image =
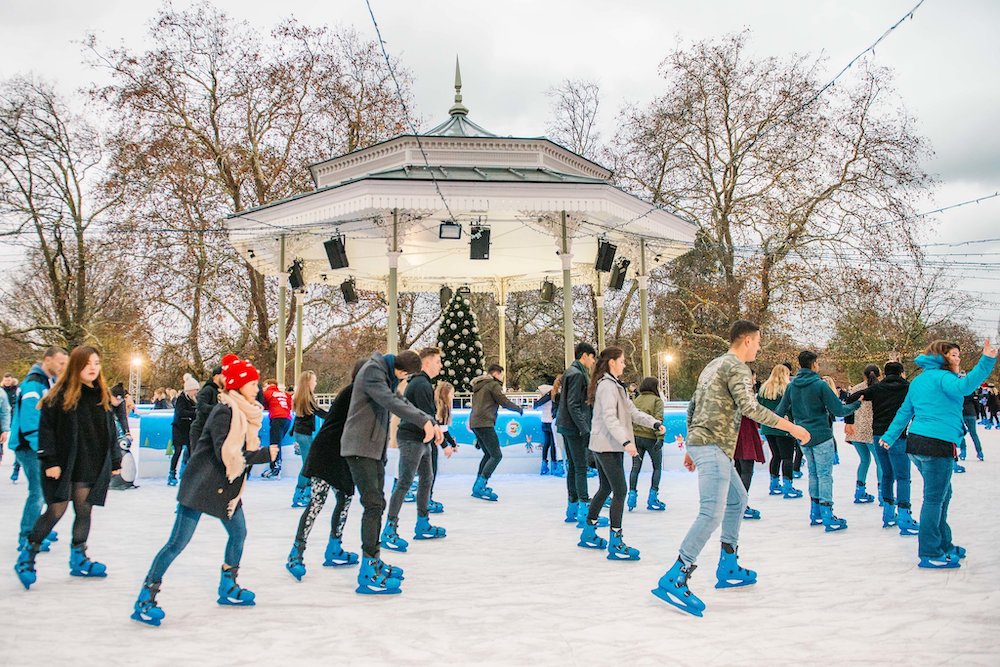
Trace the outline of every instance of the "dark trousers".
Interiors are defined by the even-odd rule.
[[[357,456],[346,457],[354,482],[360,494],[360,499],[363,509],[361,528],[362,549],[366,558],[378,558],[380,554],[379,542],[382,526],[382,517],[386,504],[384,493],[385,471],[385,461]]]
[[[612,495],[612,501],[609,514],[611,528],[615,530],[621,529],[626,493],[626,482],[624,470],[624,452],[595,452],[600,484],[599,488],[590,502],[588,510],[588,522],[596,522],[607,496]]]
[[[793,472],[798,472],[800,471],[803,458],[803,453],[800,444],[796,441],[794,445],[793,466]]]
[[[770,477],[782,476],[791,481],[795,468],[793,459],[797,455],[801,461],[801,451],[795,452],[798,448],[794,439],[790,436],[773,435],[769,434],[765,436],[771,452],[771,458],[769,466]]]
[[[744,486],[747,491],[749,490],[753,476],[755,460],[739,459],[735,459],[734,464]]]
[[[497,434],[493,427],[478,427],[472,429],[476,436],[483,454],[478,471],[479,476],[484,478],[489,479],[496,469],[502,458],[502,454]]]
[[[186,466],[190,457],[191,448],[190,445],[191,426],[192,422],[189,419],[180,423],[176,423],[172,424],[172,438],[173,452],[170,464],[170,472],[176,473],[178,464],[183,453],[182,467]]]
[[[563,432],[567,469],[566,479],[569,502],[587,502],[589,498],[589,492],[587,484],[587,457],[589,449],[589,437],[577,434],[571,434]]]
[[[427,443],[397,436],[397,445],[399,453],[398,472],[398,482],[390,498],[387,515],[389,519],[397,519],[405,497],[415,477],[419,475],[419,481],[416,499],[418,516],[427,516],[431,490],[434,476],[431,449],[438,447],[433,442]]]
[[[558,459],[558,455],[551,423],[542,422],[543,443],[542,448],[542,461],[549,461],[556,462]]]
[[[281,442],[288,431],[292,420],[285,418],[271,418],[269,425],[269,444],[278,445],[278,452],[276,458],[270,462],[271,469],[280,469],[282,460],[281,449]]]
[[[633,457],[629,483],[630,490],[635,490],[645,454],[648,453],[653,466],[651,485],[651,490],[658,490],[662,471],[662,454],[663,442],[659,440],[636,436],[635,441],[638,455]]]

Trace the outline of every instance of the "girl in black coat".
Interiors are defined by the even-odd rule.
[[[38,436],[38,455],[42,472],[42,490],[48,508],[38,519],[28,539],[28,545],[20,553],[14,569],[26,590],[36,581],[35,558],[44,540],[62,517],[72,500],[75,515],[70,561],[70,575],[84,577],[106,577],[106,565],[88,559],[86,545],[90,530],[92,506],[104,504],[112,474],[119,471],[121,459],[110,403],[110,394],[101,372],[101,358],[98,350],[88,346],[79,346],[72,351],[66,369],[54,387],[39,401],[40,416]]]
[[[209,416],[199,439],[194,445],[190,461],[180,483],[175,523],[167,542],[154,559],[134,607],[131,619],[150,625],[158,626],[165,615],[155,601],[164,573],[189,542],[204,512],[220,519],[229,536],[221,572],[218,603],[222,605],[250,606],[255,604],[255,594],[238,586],[236,581],[246,535],[246,527],[241,500],[244,485],[251,465],[273,461],[277,454],[277,444],[261,450],[259,432],[262,422],[263,409],[256,401],[259,373],[248,361],[232,361],[224,370],[225,390],[219,393],[218,402]]]
[[[331,522],[331,530],[323,565],[327,567],[353,565],[359,562],[359,555],[342,549],[342,535],[355,489],[352,475],[347,463],[341,453],[341,439],[351,400],[355,378],[367,359],[360,359],[356,363],[351,375],[351,383],[338,393],[320,429],[312,441],[301,475],[311,479],[311,496],[299,522],[292,549],[289,554],[286,569],[299,581],[306,573],[303,556],[308,538],[317,517],[324,507],[331,487],[335,489],[336,503]]]

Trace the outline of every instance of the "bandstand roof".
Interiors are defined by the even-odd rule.
[[[303,261],[305,281],[336,284],[352,276],[360,289],[384,290],[388,274],[387,254],[393,247],[394,232],[398,250],[398,281],[400,291],[437,291],[441,285],[466,285],[475,291],[513,291],[537,289],[543,279],[561,279],[563,265],[559,255],[565,216],[574,284],[592,284],[599,237],[619,246],[617,255],[632,259],[629,274],[634,276],[641,242],[645,245],[648,269],[688,251],[697,230],[693,223],[662,211],[608,183],[612,172],[546,138],[501,137],[470,121],[461,99],[461,80],[456,64],[456,96],[447,121],[420,135],[400,135],[379,144],[312,165],[313,191],[232,215],[226,221],[232,244],[264,275],[285,274],[295,258]],[[489,260],[469,259],[470,229],[475,222],[492,230]],[[350,268],[331,270],[322,243],[338,233],[344,237]],[[451,218],[463,225],[461,240],[439,240],[438,225]],[[281,236],[285,237],[285,266],[279,262]]]

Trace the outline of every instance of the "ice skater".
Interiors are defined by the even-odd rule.
[[[667,506],[657,497],[662,474],[663,435],[636,423],[635,428],[635,442],[637,453],[632,459],[627,500],[628,511],[633,511],[637,504],[637,484],[645,456],[648,452],[652,467],[651,487],[647,500],[647,510],[664,511]],[[639,395],[634,399],[635,407],[662,423],[665,405],[659,391],[659,381],[652,377],[645,377],[638,386]]]
[[[293,544],[286,563],[286,570],[300,582],[306,573],[304,554],[308,539],[316,519],[325,506],[331,486],[335,491],[336,502],[331,522],[330,534],[324,557],[323,567],[353,566],[359,562],[358,554],[343,550],[342,537],[355,489],[350,467],[341,452],[342,438],[357,375],[367,360],[362,358],[356,362],[351,375],[351,382],[338,393],[308,450],[301,474],[310,480],[311,490],[307,505],[300,518]]]
[[[564,371],[556,420],[557,430],[562,435],[565,446],[565,458],[567,465],[567,485],[568,501],[565,517],[565,523],[576,523],[577,528],[585,528],[590,498],[587,480],[588,474],[589,439],[592,420],[592,407],[587,401],[591,370],[596,362],[596,351],[588,342],[576,343],[574,350],[575,361]],[[607,517],[599,517],[598,527],[608,526]]]
[[[872,458],[875,458],[877,471],[877,484],[880,485],[882,473],[880,460],[877,456],[873,438],[872,416],[872,403],[863,401],[861,406],[855,413],[844,418],[846,439],[857,451],[859,458],[854,504],[866,504],[874,502],[874,497],[866,492],[866,485],[867,475]],[[867,364],[863,370],[865,381],[848,389],[849,393],[858,392],[879,382],[881,375],[879,368],[873,364]]]
[[[786,432],[762,424],[761,431],[768,443],[771,454],[771,459],[769,464],[770,480],[769,495],[780,495],[787,499],[802,498],[802,491],[793,487],[794,471],[794,460],[798,445]],[[790,381],[790,364],[782,364],[774,365],[768,378],[761,386],[757,393],[758,402],[763,406],[773,411],[777,408]]]
[[[661,577],[653,595],[694,616],[702,616],[707,605],[689,589],[689,579],[695,569],[698,556],[716,528],[722,525],[720,560],[716,571],[718,588],[751,585],[757,581],[756,572],[739,566],[737,554],[740,527],[747,500],[747,494],[732,461],[737,439],[737,415],[741,414],[760,423],[784,430],[805,443],[809,442],[809,432],[759,405],[756,400],[748,363],[754,360],[760,348],[760,328],[752,322],[741,320],[732,325],[729,336],[731,345],[728,352],[710,362],[702,372],[687,410],[688,436],[684,464],[687,469],[698,473],[700,508],[698,515],[681,544],[678,557],[672,567]]]
[[[188,373],[184,375],[183,390],[178,396],[174,405],[174,417],[172,423],[171,443],[174,451],[171,457],[167,482],[168,486],[176,486],[178,482],[177,470],[180,462],[182,472],[190,458],[191,429],[193,421],[197,413],[197,396],[199,389],[198,381]]]
[[[249,361],[229,359],[223,372],[224,389],[218,393],[217,403],[210,413],[200,437],[194,444],[189,464],[180,481],[175,521],[167,542],[154,558],[133,608],[132,620],[158,627],[165,615],[156,600],[165,573],[172,563],[188,545],[204,513],[219,518],[228,535],[218,588],[218,604],[230,606],[253,606],[256,594],[239,586],[237,581],[246,535],[246,525],[241,498],[251,465],[275,460],[278,447],[260,448],[259,430],[262,424],[263,410],[257,401],[259,372]]]
[[[800,369],[787,388],[775,413],[783,417],[787,415],[797,424],[806,428],[811,435],[809,444],[800,440],[808,463],[811,525],[823,525],[827,533],[848,529],[847,521],[833,514],[833,468],[835,453],[834,436],[832,426],[834,417],[843,417],[853,413],[861,406],[857,401],[845,406],[841,401],[834,388],[818,374],[819,363],[817,353],[804,349],[797,357]]]
[[[472,405],[468,423],[477,438],[483,453],[471,496],[485,500],[497,502],[498,496],[487,484],[503,457],[495,427],[497,413],[500,406],[523,415],[523,409],[511,401],[503,392],[502,387],[504,368],[498,364],[491,364],[484,375],[476,378],[471,382],[472,394]]]
[[[963,418],[968,435],[971,437],[979,461],[984,461],[984,456],[982,447],[977,430],[977,406],[976,393],[975,392],[965,397],[963,404]],[[960,446],[959,456],[960,460],[965,460],[967,455],[967,446],[964,436]]]
[[[362,594],[399,594],[403,570],[384,563],[380,557],[380,539],[382,515],[386,507],[384,489],[386,454],[389,435],[390,413],[419,426],[423,431],[423,442],[442,443],[443,435],[432,416],[421,411],[395,392],[398,381],[421,370],[420,358],[414,351],[406,350],[397,355],[374,353],[357,374],[342,439],[341,452],[347,460],[364,509],[361,526],[362,546],[362,560],[356,592]]]
[[[381,536],[381,546],[392,551],[406,552],[409,543],[398,534],[399,514],[405,496],[415,477],[420,476],[416,494],[417,516],[413,539],[424,540],[446,537],[446,529],[431,525],[429,519],[429,502],[434,479],[432,456],[437,444],[425,442],[422,425],[400,419],[396,435],[396,441],[399,454],[399,480],[390,497],[386,523]],[[421,366],[420,371],[410,376],[403,397],[424,414],[437,414],[432,380],[439,375],[442,367],[440,348],[428,347],[419,352]],[[450,458],[454,450],[446,448],[446,456]]]
[[[754,467],[756,463],[764,463],[763,444],[760,437],[757,423],[746,417],[741,417],[739,430],[737,436],[737,442],[733,457],[736,470],[748,494],[753,479]],[[749,520],[757,520],[761,519],[760,511],[749,506],[749,503],[745,508],[743,518]]]
[[[881,481],[879,487],[881,495],[883,528],[897,526],[901,536],[917,535],[919,524],[913,520],[911,510],[911,464],[906,452],[906,436],[902,435],[887,447],[877,445],[875,454],[880,462]],[[874,384],[864,387],[848,396],[848,402],[861,398],[871,405],[873,442],[879,443],[902,405],[909,390],[909,384],[905,378],[903,365],[898,362],[887,362],[884,368],[884,379]]]
[[[611,346],[602,350],[596,361],[588,388],[587,400],[593,411],[589,443],[589,449],[594,452],[598,467],[600,486],[589,504],[586,520],[578,545],[585,548],[608,549],[607,560],[639,560],[640,551],[623,543],[622,521],[626,497],[626,479],[624,469],[624,454],[634,457],[638,454],[633,424],[640,425],[661,436],[664,432],[662,421],[640,410],[632,401],[620,378],[627,364],[623,349]],[[599,537],[596,532],[599,514],[608,495],[612,494],[609,541]]]
[[[292,427],[293,437],[304,468],[316,431],[316,418],[327,419],[327,412],[318,406],[315,399],[315,391],[318,381],[316,373],[308,370],[300,373],[293,398],[293,406],[295,417]],[[297,481],[291,505],[294,508],[308,506],[311,493],[310,479],[300,471]]]
[[[450,454],[445,455],[449,457],[458,450],[458,444],[449,429],[452,424],[452,404],[455,392],[454,385],[446,381],[439,381],[435,388],[434,397],[437,421],[443,435],[443,441],[439,446],[431,448],[432,454],[432,471],[434,475],[430,491],[430,499],[428,505],[428,513],[433,514],[444,512],[444,505],[433,498],[434,485],[437,481],[438,471],[438,449],[450,450]]]
[[[34,523],[15,565],[15,572],[26,590],[36,581],[35,558],[47,537],[72,503],[75,514],[69,563],[70,575],[78,577],[106,577],[107,569],[103,563],[90,560],[86,552],[93,505],[102,506],[105,502],[111,478],[120,469],[121,456],[108,388],[101,371],[101,355],[94,347],[80,345],[71,352],[65,371],[51,390],[37,403],[40,411],[37,436],[37,457],[42,474],[42,489],[47,507]]]
[[[920,515],[918,541],[918,566],[922,568],[958,568],[967,551],[954,543],[947,519],[952,492],[951,479],[956,446],[964,434],[962,411],[963,398],[988,377],[996,363],[997,351],[987,338],[978,364],[964,377],[959,377],[961,353],[958,343],[936,340],[915,361],[924,371],[911,382],[905,400],[880,441],[881,447],[892,446],[907,428],[906,450],[923,478],[923,501]]]

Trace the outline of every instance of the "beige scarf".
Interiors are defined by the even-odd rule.
[[[230,483],[244,475],[246,468],[244,451],[257,451],[260,446],[259,430],[262,424],[263,408],[255,401],[249,401],[237,391],[224,391],[219,393],[218,402],[231,408],[232,415],[229,431],[223,443],[221,453],[227,476]],[[242,495],[242,480],[239,494],[229,504],[228,509],[231,517]]]

